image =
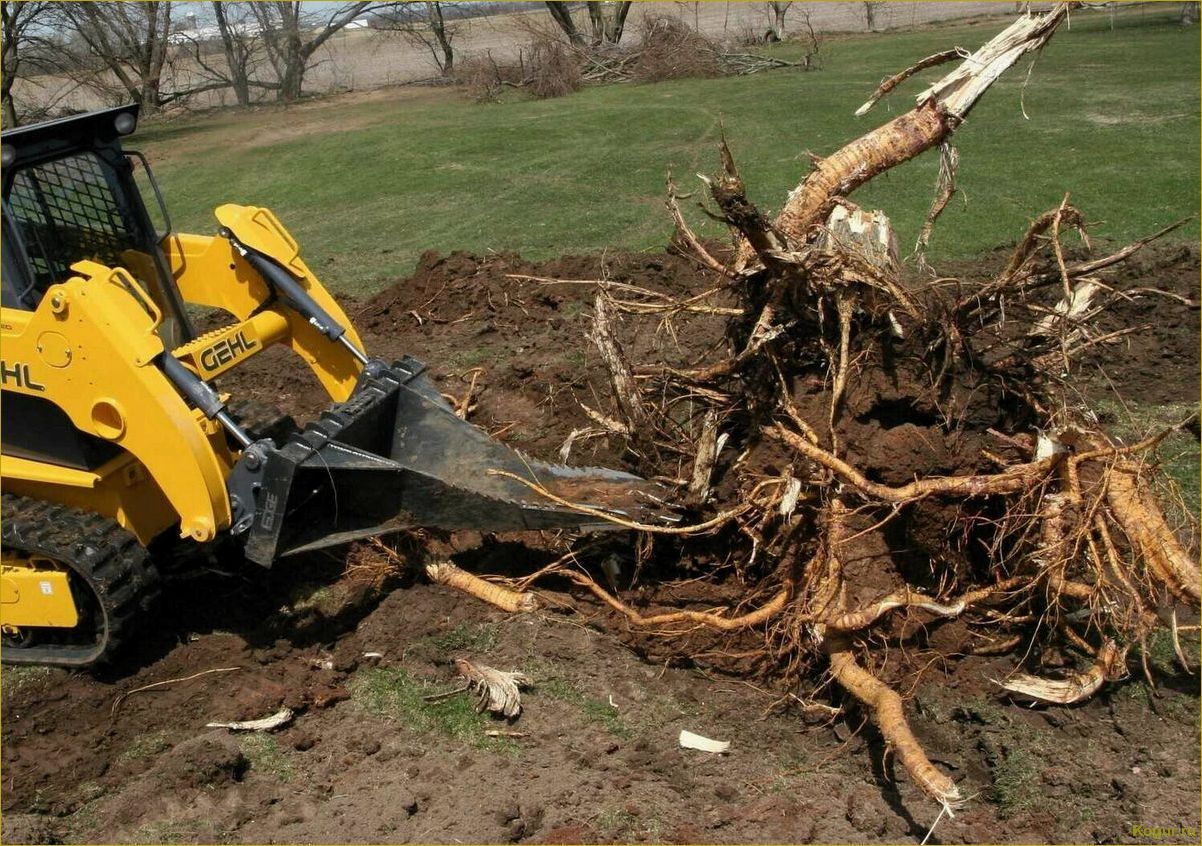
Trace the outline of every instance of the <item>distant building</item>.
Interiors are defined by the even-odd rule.
[[[220,28],[215,24],[200,25],[196,13],[189,13],[184,16],[182,24],[175,31],[168,35],[168,44],[179,45],[191,43],[202,43],[207,41],[220,39],[221,33]],[[228,25],[235,34],[252,37],[261,33],[263,28],[257,16],[248,16],[244,19],[237,21],[229,21]]]
[[[201,43],[212,40],[218,40],[221,36],[220,28],[216,25],[199,25],[195,13],[189,13],[185,18],[183,25],[168,36],[168,43],[175,45],[194,43]],[[235,34],[250,37],[258,36],[264,29],[258,18],[249,18],[245,20],[229,23],[230,28]],[[353,30],[371,28],[368,18],[359,18],[345,25],[344,29]]]

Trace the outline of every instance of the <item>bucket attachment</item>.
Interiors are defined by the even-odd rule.
[[[502,470],[539,485],[563,500],[638,522],[656,518],[658,486],[630,474],[603,469],[556,466],[528,459],[455,415],[423,373],[424,365],[408,356],[390,366],[375,360],[367,365],[350,399],[337,405],[278,447],[268,441],[257,442],[244,452],[229,480],[235,514],[234,533],[246,533],[246,557],[266,567],[280,557],[413,527],[490,531],[615,528],[609,521],[556,504],[516,480],[489,473]]]

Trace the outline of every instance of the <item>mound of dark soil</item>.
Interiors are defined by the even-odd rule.
[[[1138,331],[1122,337],[1116,345],[1093,349],[1084,360],[1091,383],[1130,402],[1157,404],[1192,402],[1198,399],[1199,347],[1199,253],[1196,247],[1184,245],[1169,245],[1142,251],[1116,270],[1110,283],[1122,290],[1155,288],[1189,301],[1188,305],[1177,299],[1146,293],[1120,302],[1101,316],[1097,323],[1099,334],[1113,333],[1132,327],[1141,327]]]

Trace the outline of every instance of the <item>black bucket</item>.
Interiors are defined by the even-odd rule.
[[[653,520],[659,509],[655,485],[630,474],[603,469],[556,466],[530,459],[488,436],[483,430],[457,417],[424,375],[424,364],[407,357],[391,365],[370,362],[349,400],[334,407],[278,448],[268,450],[255,491],[255,514],[246,536],[246,557],[266,567],[279,557],[414,527],[492,531],[616,528],[602,517],[556,503],[517,480],[494,474],[500,470],[535,484],[571,504],[634,521]]]

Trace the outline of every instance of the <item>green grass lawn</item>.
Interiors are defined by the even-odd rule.
[[[591,88],[563,99],[476,105],[450,89],[403,89],[331,99],[285,110],[274,108],[148,125],[134,138],[153,161],[179,230],[213,232],[212,207],[227,201],[270,206],[300,240],[304,255],[330,288],[351,292],[371,291],[409,273],[423,249],[516,250],[536,260],[567,252],[661,248],[672,229],[662,205],[664,178],[670,168],[685,191],[698,185],[692,174],[716,169],[715,145],[723,124],[754,201],[776,210],[807,168],[806,149],[825,154],[911,105],[923,81],[912,81],[863,119],[852,114],[881,79],[924,56],[956,44],[973,50],[1005,25],[996,19],[886,35],[827,38],[824,69],[818,72],[777,71],[747,77]],[[1131,240],[1199,209],[1199,28],[1176,25],[1177,5],[1121,13],[1112,32],[1106,13],[1077,13],[1040,56],[1020,107],[1025,61],[993,88],[956,136],[962,155],[958,195],[935,232],[931,259],[963,259],[1018,238],[1030,218],[1071,194],[1104,239]],[[857,192],[857,200],[889,211],[908,252],[932,197],[938,157],[932,152]],[[689,214],[708,235],[721,232],[694,209]],[[1174,236],[1197,241],[1196,219]],[[786,57],[798,51],[786,43],[773,51]]]

